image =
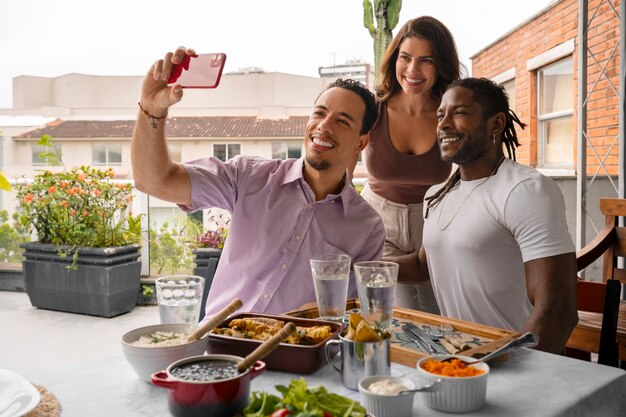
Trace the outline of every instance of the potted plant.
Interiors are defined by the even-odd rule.
[[[15,187],[17,192],[19,219],[22,225],[36,232],[38,241],[24,244],[23,270],[26,290],[33,306],[41,308],[110,317],[130,311],[134,307],[139,290],[141,265],[139,260],[140,216],[132,216],[129,211],[132,195],[132,185],[113,182],[113,169],[100,170],[85,166],[68,170],[64,167],[61,172],[42,171],[35,176],[32,182],[18,182]],[[39,154],[50,165],[62,165],[61,155],[54,146],[52,137],[44,134],[36,144],[53,148],[53,152]]]

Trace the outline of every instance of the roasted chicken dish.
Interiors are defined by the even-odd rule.
[[[262,317],[248,317],[244,318],[236,319],[231,320],[227,327],[214,328],[213,333],[242,338],[257,340],[267,340],[275,334],[279,332],[286,322],[280,320]],[[315,345],[329,338],[332,334],[332,330],[330,326],[326,325],[320,326],[303,327],[297,326],[296,332],[285,340],[285,343],[300,345]]]

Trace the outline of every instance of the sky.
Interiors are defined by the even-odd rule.
[[[363,0],[177,0],[0,0],[0,108],[12,108],[12,78],[22,75],[55,77],[70,73],[101,75],[143,75],[154,61],[180,45],[192,47],[200,53],[223,52],[227,54],[225,73],[247,67],[259,67],[265,70],[318,77],[318,67],[344,63],[348,59],[361,59],[373,64],[373,41],[363,24]],[[455,38],[462,62],[471,70],[469,57],[494,41],[550,4],[552,0],[404,0],[395,33],[406,20],[423,15],[434,16],[448,26]]]

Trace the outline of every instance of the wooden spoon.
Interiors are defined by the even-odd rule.
[[[285,339],[296,331],[296,325],[292,322],[287,322],[279,332],[264,342],[237,364],[237,370],[240,374],[252,366],[256,362],[270,353]]]
[[[220,311],[214,315],[201,326],[197,328],[194,332],[188,335],[186,339],[187,342],[193,342],[200,339],[206,333],[211,330],[224,320],[230,315],[237,310],[242,307],[242,301],[238,298],[234,298],[230,304]]]

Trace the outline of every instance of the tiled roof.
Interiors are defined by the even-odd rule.
[[[253,116],[218,116],[214,117],[172,117],[167,119],[167,137],[174,137],[231,137],[236,138],[255,137],[294,137],[299,138],[303,136],[308,116],[293,116],[283,119],[265,119]],[[46,133],[56,138],[130,138],[135,124],[134,120],[56,120],[41,127],[22,134],[14,138],[37,138]]]

